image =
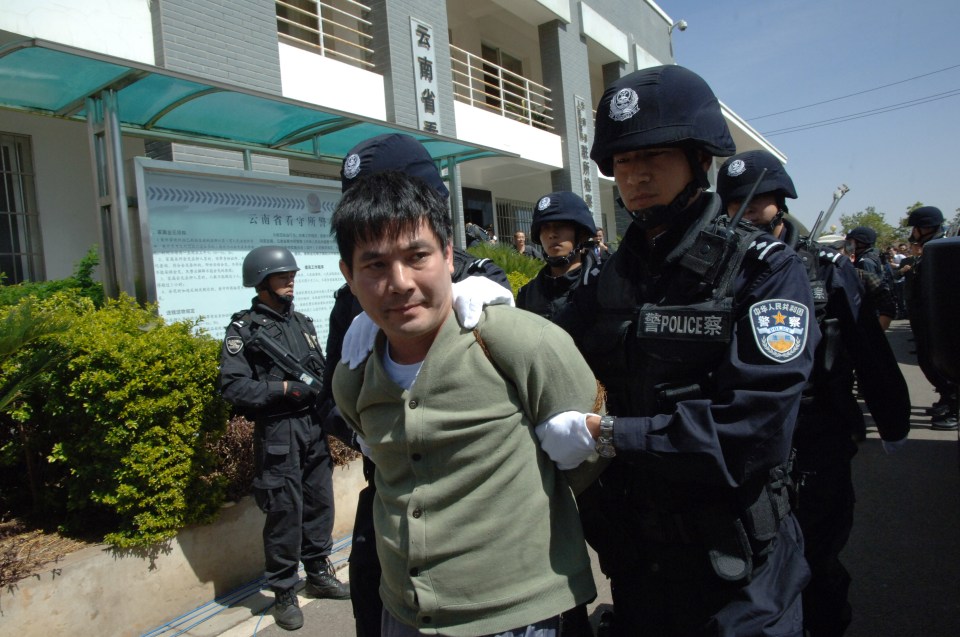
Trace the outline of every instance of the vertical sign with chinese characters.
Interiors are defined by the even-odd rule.
[[[584,98],[574,95],[577,139],[581,166],[581,173],[583,188],[583,199],[590,211],[594,214],[594,208],[589,153],[590,149],[588,129],[588,118],[591,113]]]
[[[433,133],[440,133],[440,116],[438,108],[438,86],[435,70],[436,69],[432,27],[416,19],[411,16],[411,29],[416,100],[418,117],[418,126],[420,130]]]

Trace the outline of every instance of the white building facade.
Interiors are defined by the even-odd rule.
[[[534,204],[543,193],[570,189],[583,197],[610,239],[624,233],[628,217],[616,209],[614,182],[601,176],[588,156],[593,130],[593,111],[606,83],[635,69],[673,62],[670,38],[676,36],[671,17],[652,0],[209,0],[0,0],[0,257],[6,282],[64,278],[92,245],[101,247],[112,293],[135,287],[142,297],[144,281],[124,281],[124,261],[142,259],[136,240],[128,246],[123,234],[136,234],[135,221],[124,222],[129,210],[138,207],[133,164],[137,156],[183,164],[324,180],[338,180],[340,156],[324,148],[323,136],[313,136],[314,154],[282,152],[283,143],[268,145],[248,142],[243,130],[229,129],[223,140],[180,134],[153,135],[147,125],[103,137],[104,123],[91,115],[104,91],[144,85],[155,68],[188,82],[192,78],[211,82],[204,95],[233,88],[262,100],[311,105],[339,116],[324,132],[348,130],[357,122],[422,133],[432,141],[453,140],[487,150],[439,164],[453,187],[451,203],[461,242],[464,221],[493,226],[499,238],[529,228]],[[71,57],[88,53],[110,61],[129,61],[132,71],[113,85],[75,96],[75,107],[54,112],[25,106],[15,98],[31,78],[30,67],[4,73],[4,55],[16,45],[33,40],[62,45]],[[739,151],[763,147],[786,159],[735,114],[725,111]],[[67,90],[73,82],[62,78],[40,91]],[[157,94],[170,111],[188,101]],[[98,165],[98,145],[106,143],[111,162]],[[108,184],[112,165],[123,183]]]

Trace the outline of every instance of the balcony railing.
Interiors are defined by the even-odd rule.
[[[451,45],[452,69],[455,99],[541,129],[550,131],[554,129],[550,93],[550,89],[460,48]]]
[[[276,0],[277,24],[281,38],[307,45],[326,57],[332,57],[349,64],[367,69],[373,68],[372,25],[369,19],[371,8],[354,0]]]

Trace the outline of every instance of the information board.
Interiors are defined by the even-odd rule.
[[[250,307],[255,290],[242,287],[242,261],[248,252],[259,245],[280,245],[292,251],[300,268],[295,284],[294,308],[313,319],[321,344],[325,346],[335,291],[345,283],[338,267],[339,257],[334,239],[330,235],[330,217],[341,195],[339,182],[200,166],[136,158],[136,169],[140,238],[144,259],[144,275],[148,299],[158,303],[160,316],[169,321],[197,320],[201,329],[219,339],[234,312]]]

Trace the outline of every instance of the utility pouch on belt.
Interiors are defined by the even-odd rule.
[[[749,582],[752,576],[753,566],[751,542],[742,521],[734,515],[701,519],[700,532],[708,547],[708,556],[712,567],[716,575],[723,580],[734,582],[740,581]]]

